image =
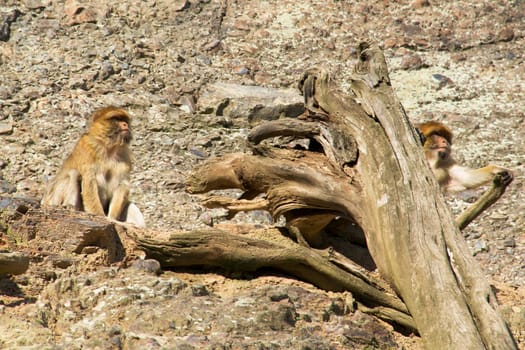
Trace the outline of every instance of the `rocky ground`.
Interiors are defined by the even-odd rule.
[[[525,131],[525,1],[503,1],[358,1],[138,0],[114,2],[98,1],[4,0],[0,2],[0,194],[40,198],[46,185],[85,128],[87,116],[96,108],[110,104],[126,108],[133,116],[135,166],[132,175],[134,201],[144,210],[148,226],[160,230],[189,229],[224,220],[222,211],[205,211],[197,199],[184,191],[185,178],[194,166],[216,155],[246,150],[245,136],[258,119],[234,108],[217,108],[226,83],[270,88],[279,95],[292,94],[304,69],[318,65],[327,67],[343,90],[347,88],[357,43],[362,39],[377,41],[385,51],[394,90],[414,123],[430,119],[442,121],[455,129],[455,157],[473,167],[491,162],[513,169],[515,178],[504,197],[464,231],[471,250],[496,287],[504,314],[523,350],[525,346],[525,183],[524,171]],[[28,273],[0,281],[0,348],[99,349],[342,349],[347,348],[420,349],[417,337],[403,336],[377,320],[353,310],[351,295],[323,292],[310,285],[282,276],[231,276],[209,272],[171,271],[159,275],[138,269],[97,266],[97,253],[87,256],[84,264],[61,267],[46,265],[46,260],[34,261]],[[454,214],[467,206],[478,193],[466,193],[447,197]],[[238,215],[234,221],[269,223],[267,214]]]

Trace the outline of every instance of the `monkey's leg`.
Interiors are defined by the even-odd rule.
[[[128,203],[129,187],[129,181],[122,181],[114,191],[112,195],[107,214],[108,218],[115,220],[118,220],[122,215]]]
[[[98,185],[96,179],[96,175],[92,173],[83,174],[81,181],[81,191],[82,201],[85,211],[92,214],[105,215],[104,209],[100,199],[98,189]]]
[[[66,197],[64,203],[64,205],[73,207],[75,210],[82,211],[84,210],[83,205],[81,194],[81,177],[80,173],[76,170],[70,170],[68,173],[69,180],[67,186],[69,188],[69,192],[66,192]]]
[[[51,181],[46,190],[42,203],[43,205],[62,206],[70,207],[76,210],[82,211],[83,207],[81,195],[81,178],[80,173],[76,170],[72,169],[70,170],[59,174]]]

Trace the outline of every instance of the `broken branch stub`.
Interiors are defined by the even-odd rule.
[[[496,175],[493,180],[490,188],[470,206],[456,218],[456,223],[460,230],[462,230],[471,222],[475,219],[485,210],[493,204],[504,194],[507,187],[513,180],[512,174],[507,172],[503,172]]]

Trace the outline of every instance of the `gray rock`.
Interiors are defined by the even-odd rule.
[[[238,125],[243,125],[259,122],[265,120],[272,120],[277,119],[281,116],[295,117],[304,112],[304,101],[298,90],[288,89],[276,89],[257,86],[249,86],[230,83],[219,82],[207,86],[204,92],[198,101],[198,110],[202,113],[212,113],[218,116],[225,116],[237,120]]]

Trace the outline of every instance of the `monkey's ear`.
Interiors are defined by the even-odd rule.
[[[419,137],[419,139],[421,143],[421,145],[424,145],[426,141],[426,138],[422,131],[417,127],[414,127],[415,130]]]

